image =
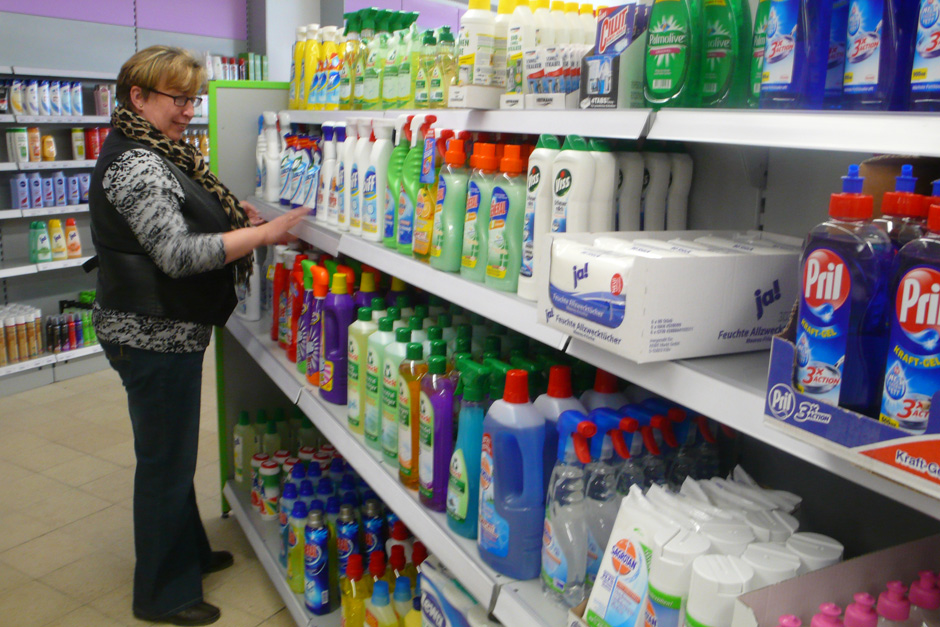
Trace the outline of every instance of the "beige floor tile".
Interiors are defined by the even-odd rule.
[[[62,532],[73,538],[75,542],[90,546],[94,549],[107,550],[116,554],[133,556],[133,516],[131,511],[116,505],[112,505],[61,528]]]
[[[103,401],[96,407],[84,410],[75,416],[82,419],[111,428],[115,428],[118,424],[123,423],[130,424],[127,402],[126,398],[118,402],[110,400]]]
[[[39,519],[31,512],[23,512],[16,511],[0,515],[0,528],[2,532],[0,536],[0,553],[18,546],[37,538],[54,530],[58,527],[58,523],[49,520]]]
[[[0,594],[1,594],[11,589],[22,585],[32,580],[30,576],[10,566],[6,566],[0,569]],[[0,608],[0,613],[2,613],[2,608]]]
[[[115,504],[127,498],[128,495],[133,493],[135,471],[136,467],[122,467],[115,466],[117,469],[101,477],[81,485],[82,490],[107,501]]]
[[[28,400],[21,397],[21,394],[16,394],[3,397],[3,402],[0,408],[0,419],[10,416],[17,415],[27,411],[35,405]]]
[[[110,506],[109,502],[72,487],[69,492],[55,499],[47,499],[36,504],[31,510],[34,515],[54,522],[58,525],[64,526]]]
[[[38,581],[33,581],[12,589],[0,595],[0,605],[4,624],[20,627],[39,627],[66,615],[79,607],[81,603],[54,589]]]
[[[77,459],[47,468],[40,473],[73,487],[78,487],[110,474],[120,469],[117,465],[90,455],[86,455]]]
[[[194,478],[194,485],[197,493],[197,497],[208,498],[218,497],[221,493],[221,480],[217,463],[206,463],[197,467]]]
[[[121,432],[89,422],[85,421],[82,427],[69,434],[56,437],[50,437],[49,439],[63,446],[89,454],[93,454],[101,450],[132,439],[132,435],[128,432]]]
[[[212,591],[208,598],[211,602],[215,602],[223,607],[234,607],[259,617],[266,618],[272,615],[284,607],[283,601],[259,562],[257,567],[252,566],[239,571],[231,577],[222,585]]]
[[[61,498],[73,489],[54,479],[38,473],[31,472],[27,475],[23,476],[14,481],[6,481],[0,482],[0,502],[11,503],[21,502],[24,495],[28,495],[32,502],[45,500],[51,498]]]
[[[48,574],[40,578],[42,582],[68,595],[74,599],[85,602],[100,596],[118,587],[123,583],[133,578],[134,562],[104,551],[96,551]]]
[[[0,458],[10,463],[14,463],[32,471],[38,472],[51,466],[76,459],[82,456],[83,452],[40,438],[36,439],[41,443],[37,446],[18,449],[13,449],[0,453]]]
[[[72,394],[71,391],[63,387],[54,384],[44,386],[23,392],[17,395],[20,399],[32,405],[41,405],[52,401],[66,398]]]
[[[259,617],[233,606],[225,605],[220,606],[221,613],[221,617],[214,625],[218,627],[257,627],[262,621],[264,617]],[[210,595],[206,599],[207,602],[218,605]]]
[[[136,458],[133,439],[95,452],[95,457],[106,460],[119,466],[127,468],[136,466]]]
[[[1,459],[0,460],[0,477],[2,477],[4,481],[14,482],[32,474],[33,472],[19,465],[9,463]],[[1,428],[0,433],[5,433]]]
[[[74,539],[73,535],[61,529],[57,529],[0,553],[0,563],[14,567],[34,578],[38,578],[94,552],[95,548],[91,545],[78,543]]]
[[[272,616],[262,623],[259,627],[295,627],[296,623],[288,610],[285,608]]]
[[[89,606],[83,606],[48,624],[46,627],[122,627],[121,623],[110,618]]]
[[[154,624],[150,622],[140,621],[133,616],[132,606],[133,584],[129,581],[109,592],[89,602],[88,605],[99,612],[123,625],[140,626]]]

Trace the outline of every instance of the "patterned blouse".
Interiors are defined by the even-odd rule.
[[[196,234],[189,232],[180,209],[184,198],[182,187],[162,159],[151,151],[136,148],[121,154],[106,170],[102,182],[107,199],[125,219],[146,252],[160,269],[172,278],[179,278],[222,268],[225,264],[225,251],[221,234]],[[96,302],[93,314],[94,328],[99,339],[111,343],[160,352],[185,353],[205,350],[211,337],[211,325],[102,308]]]

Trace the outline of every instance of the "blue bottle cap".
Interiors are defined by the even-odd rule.
[[[326,477],[321,477],[318,483],[317,490],[317,494],[324,495],[331,495],[333,492],[333,488],[332,481]]]
[[[322,475],[322,470],[317,462],[312,462],[307,470],[307,476],[313,479],[319,479]]]
[[[396,579],[395,585],[394,596],[395,601],[399,601],[406,602],[410,601],[412,597],[411,592],[411,584],[410,579],[406,576],[401,576]]]
[[[347,492],[342,496],[341,503],[344,505],[348,504],[354,507],[358,507],[359,502],[357,497],[354,492]]]
[[[341,126],[336,126],[334,129],[334,138],[337,143],[341,143],[345,141],[346,137],[346,130],[345,125]]]
[[[288,483],[284,485],[283,493],[282,497],[290,500],[295,499],[298,497],[297,491],[297,486],[292,483]]]
[[[313,511],[315,510],[320,511],[324,511],[324,504],[322,500],[318,499],[314,499],[310,505],[309,511]]]
[[[389,592],[388,581],[380,580],[374,583],[374,586],[372,600],[373,605],[380,606],[387,606],[389,603]]]
[[[902,166],[901,175],[896,177],[896,183],[895,192],[905,192],[914,193],[917,179],[918,178],[913,176],[913,165],[906,164]]]
[[[329,469],[330,473],[336,473],[342,475],[345,471],[345,464],[344,460],[335,458],[331,461]]]
[[[933,189],[932,187],[932,195],[935,196],[940,196],[940,179],[938,179],[932,182]]]
[[[305,479],[309,475],[302,463],[297,463],[292,467],[290,478],[295,481],[299,482]]]
[[[338,514],[339,512],[341,503],[339,497],[335,496],[332,496],[327,499],[326,510],[328,514]]]
[[[864,177],[859,176],[859,167],[856,163],[849,166],[847,176],[842,176],[843,185],[842,189],[843,193],[861,194],[864,181]]]
[[[342,478],[340,485],[342,490],[356,490],[356,484],[355,480],[352,475],[348,474],[344,474]]]
[[[369,489],[364,491],[362,495],[363,501],[366,501],[372,499],[376,499],[378,498],[376,494],[373,490]]]
[[[308,509],[304,501],[298,501],[294,503],[293,508],[291,512],[291,517],[296,518],[305,519],[308,514]]]
[[[334,132],[334,128],[332,124],[324,124],[320,127],[323,133],[324,140],[328,141],[332,140]]]
[[[300,482],[299,496],[304,497],[309,497],[315,494],[312,482],[308,478]]]

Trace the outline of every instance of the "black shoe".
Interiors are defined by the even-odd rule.
[[[233,565],[234,561],[233,556],[229,551],[212,551],[208,567],[204,570],[202,574],[205,575],[223,570]]]
[[[174,625],[189,626],[195,626],[208,625],[216,622],[220,618],[221,613],[219,608],[206,602],[200,602],[171,615],[159,618],[153,619],[140,614],[135,610],[133,615],[139,619],[159,623],[165,623]]]

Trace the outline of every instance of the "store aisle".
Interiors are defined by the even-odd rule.
[[[134,556],[131,509],[135,458],[125,396],[117,375],[111,369],[0,399],[0,501],[6,505],[0,512],[0,623],[22,627],[103,627],[151,624],[136,620],[130,611]],[[202,416],[196,484],[198,502],[212,546],[234,552],[235,566],[205,579],[205,600],[222,608],[222,619],[215,625],[237,627],[295,625],[234,518],[220,518],[215,374],[210,346],[204,370]]]

